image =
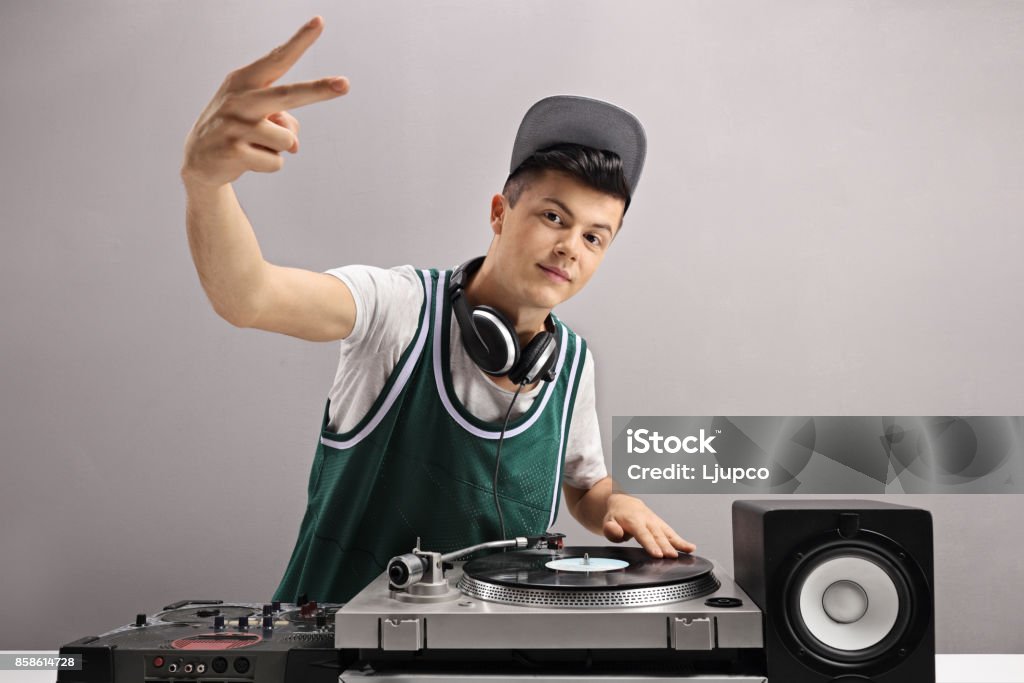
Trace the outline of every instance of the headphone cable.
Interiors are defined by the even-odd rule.
[[[492,486],[495,507],[498,515],[501,533],[501,540],[507,539],[504,520],[497,490],[498,478],[500,467],[501,448],[513,406],[525,383],[525,382],[519,384],[506,412],[502,428],[498,442]]]

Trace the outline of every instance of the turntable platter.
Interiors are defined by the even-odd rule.
[[[695,598],[715,592],[720,584],[714,576],[712,562],[700,557],[683,554],[676,558],[653,558],[640,548],[606,547],[570,547],[559,550],[528,550],[498,553],[466,562],[459,588],[467,594],[484,600],[528,606],[610,607],[656,605]]]

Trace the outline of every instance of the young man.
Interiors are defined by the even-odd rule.
[[[381,572],[389,557],[407,551],[419,536],[425,549],[445,552],[502,536],[540,534],[553,523],[561,491],[573,516],[588,529],[618,543],[633,537],[654,557],[695,550],[638,499],[616,492],[604,467],[594,405],[593,360],[584,342],[551,314],[552,309],[578,292],[595,272],[618,231],[642,167],[645,145],[642,128],[633,116],[607,103],[569,96],[544,99],[528,111],[515,141],[509,181],[491,200],[491,243],[486,255],[449,272],[352,266],[322,274],[265,263],[252,229],[229,184],[247,170],[271,172],[281,169],[283,151],[298,151],[298,122],[285,110],[347,93],[348,80],[339,78],[271,87],[319,36],[323,22],[318,16],[268,56],[230,74],[187,137],[182,176],[188,194],[187,225],[191,250],[200,280],[216,312],[234,325],[262,329],[316,341],[341,340],[341,357],[310,479],[309,503],[296,546],[276,598],[293,601],[300,592],[320,601],[345,601]]]

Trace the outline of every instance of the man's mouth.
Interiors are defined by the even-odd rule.
[[[555,266],[553,266],[538,264],[539,268],[546,273],[551,280],[562,283],[567,282],[571,280],[567,272]]]

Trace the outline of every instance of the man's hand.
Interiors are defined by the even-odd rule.
[[[602,533],[609,541],[622,542],[635,538],[648,553],[655,557],[677,557],[678,551],[693,552],[697,547],[680,537],[670,526],[648,508],[641,500],[625,494],[614,492],[614,483],[611,477],[605,477],[587,490],[576,488],[567,484],[563,484],[563,493],[570,512],[583,526],[594,533]]]
[[[349,82],[343,76],[269,87],[290,69],[322,32],[323,20],[318,15],[305,25],[288,41],[256,61],[229,74],[213,98],[203,111],[187,137],[181,175],[186,185],[214,188],[229,184],[246,171],[277,172],[283,165],[282,151],[298,152],[299,122],[286,110],[341,96],[349,91]]]
[[[603,532],[607,539],[614,542],[622,542],[634,537],[652,557],[677,557],[679,551],[690,553],[696,550],[696,546],[682,538],[665,522],[648,508],[640,499],[621,493],[612,493],[607,500],[607,512],[604,517]]]

